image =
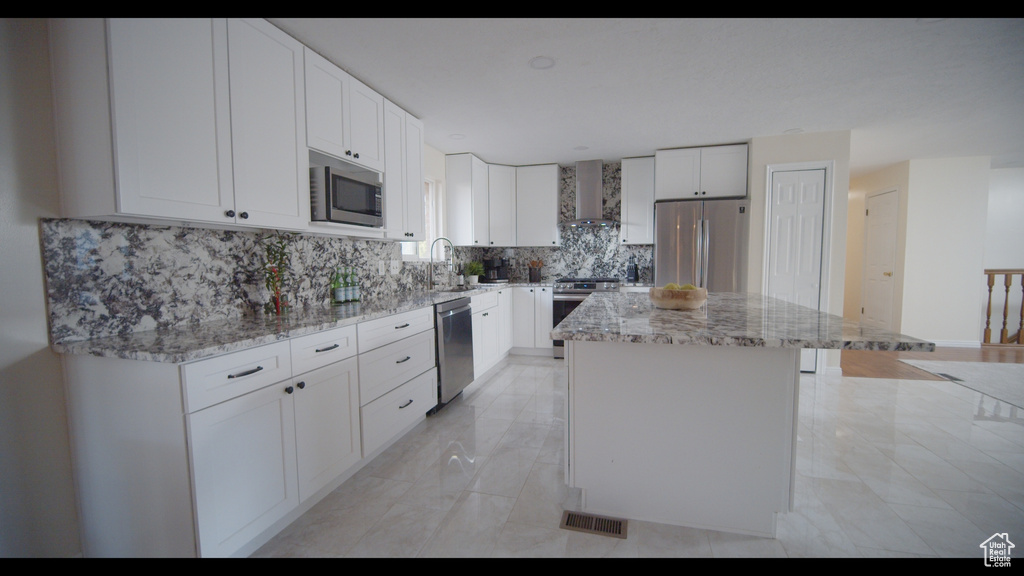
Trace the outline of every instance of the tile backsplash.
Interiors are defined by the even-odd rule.
[[[269,296],[260,269],[263,252],[261,241],[273,233],[262,231],[230,231],[202,228],[132,224],[64,219],[42,219],[39,225],[46,280],[51,337],[54,343],[94,338],[262,313]],[[402,260],[400,243],[309,235],[290,236],[291,280],[285,290],[292,307],[326,306],[330,303],[329,280],[337,266],[352,266],[361,283],[364,301],[385,299],[402,292],[426,289],[427,263],[404,262],[397,274],[390,273],[390,263]],[[549,282],[566,275],[624,277],[629,256],[635,256],[644,282],[650,282],[653,250],[651,245],[621,245],[618,226],[577,229],[562,225],[560,247],[484,248],[455,248],[456,262],[508,256],[512,261],[512,281],[527,282],[529,260],[543,260],[542,281]],[[604,214],[608,219],[619,220],[619,162],[604,164]],[[575,218],[575,167],[561,167],[560,223]],[[379,274],[379,262],[385,262],[385,274]]]

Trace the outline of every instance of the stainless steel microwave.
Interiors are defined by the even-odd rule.
[[[310,186],[311,220],[381,228],[384,224],[382,205],[383,178],[381,173],[346,161],[310,150],[309,154],[310,158]]]

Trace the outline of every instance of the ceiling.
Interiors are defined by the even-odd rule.
[[[910,159],[990,155],[993,168],[1024,167],[1024,19],[811,19],[391,18],[270,18],[272,22],[424,122],[426,144],[444,153],[472,152],[489,163],[520,165],[554,162],[565,165],[588,159],[618,160],[625,157],[651,155],[656,149],[744,142],[752,138],[801,132],[851,131],[851,174],[855,176]],[[529,66],[534,57],[548,57],[555,65],[543,70]]]

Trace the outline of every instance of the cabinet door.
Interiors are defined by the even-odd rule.
[[[338,67],[307,47],[304,51],[307,142],[308,147],[336,157],[344,157],[347,148],[346,137],[348,122],[346,113],[350,76]]]
[[[406,228],[406,201],[408,181],[406,177],[407,163],[407,143],[406,112],[389,101],[385,101],[384,131],[385,153],[384,188],[384,211],[387,237],[401,240],[408,239]]]
[[[231,167],[231,132],[227,81],[228,69],[227,24],[224,19],[155,19],[110,19],[109,26],[110,82],[117,177],[118,213],[213,222],[234,222],[227,213],[235,207]],[[80,142],[77,146],[90,146],[92,142]]]
[[[678,199],[692,199],[700,196],[701,169],[700,165],[701,155],[700,148],[681,148],[678,149],[657,150],[655,154],[655,200]]]
[[[511,166],[491,164],[487,167],[488,177],[489,245],[494,246],[515,246],[516,204],[516,168]]]
[[[188,415],[200,556],[205,557],[229,556],[295,507],[299,502],[297,478],[294,409],[294,396],[286,391],[288,381],[267,387]]]
[[[374,170],[384,171],[384,97],[355,78],[351,78],[349,89],[349,147],[346,151],[346,158]]]
[[[513,287],[512,291],[513,323],[512,346],[519,348],[534,348],[536,318],[535,307],[535,288],[529,287]]]
[[[486,163],[478,158],[472,157],[472,191],[473,245],[482,247],[489,245],[490,238],[489,234],[489,209],[488,186],[488,171]]]
[[[301,230],[309,226],[309,189],[308,156],[305,131],[305,106],[302,44],[262,19],[228,20],[231,123],[236,218],[239,223],[262,227]],[[178,170],[187,170],[189,166],[177,166]]]
[[[474,216],[473,209],[473,156],[469,154],[446,155],[446,218],[448,237],[455,246],[473,246],[473,239]]]
[[[553,328],[553,289],[549,287],[540,287],[535,294],[535,320],[534,327],[535,331],[534,342],[534,348],[553,348],[553,342],[550,335]]]
[[[406,149],[406,171],[405,176],[406,182],[404,200],[404,209],[405,235],[402,239],[407,239],[413,241],[422,241],[426,239],[425,225],[424,200],[424,125],[420,120],[406,113],[405,117],[406,123],[405,143]]]
[[[498,317],[498,352],[499,356],[505,356],[512,346],[512,294],[511,289],[503,289],[498,291],[498,304],[496,313]]]
[[[701,188],[701,197],[745,197],[747,192],[747,145],[737,145],[706,147],[701,149],[701,166],[700,170]]]
[[[548,165],[522,166],[516,168],[516,241],[518,246],[554,246],[559,244],[558,226],[559,204],[559,167],[553,163]]]
[[[655,161],[653,157],[623,159],[621,166],[621,223],[620,232],[621,242],[625,244],[653,244],[654,186]]]
[[[351,357],[293,378],[299,499],[303,501],[343,473],[362,458],[359,418],[359,392],[357,358]]]
[[[472,314],[472,328],[474,371],[476,379],[481,376],[497,362],[499,356],[498,347],[498,322],[497,307],[492,308]]]

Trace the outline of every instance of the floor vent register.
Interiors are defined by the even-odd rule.
[[[627,521],[620,519],[566,510],[563,513],[560,528],[595,534],[626,539],[627,535]]]

